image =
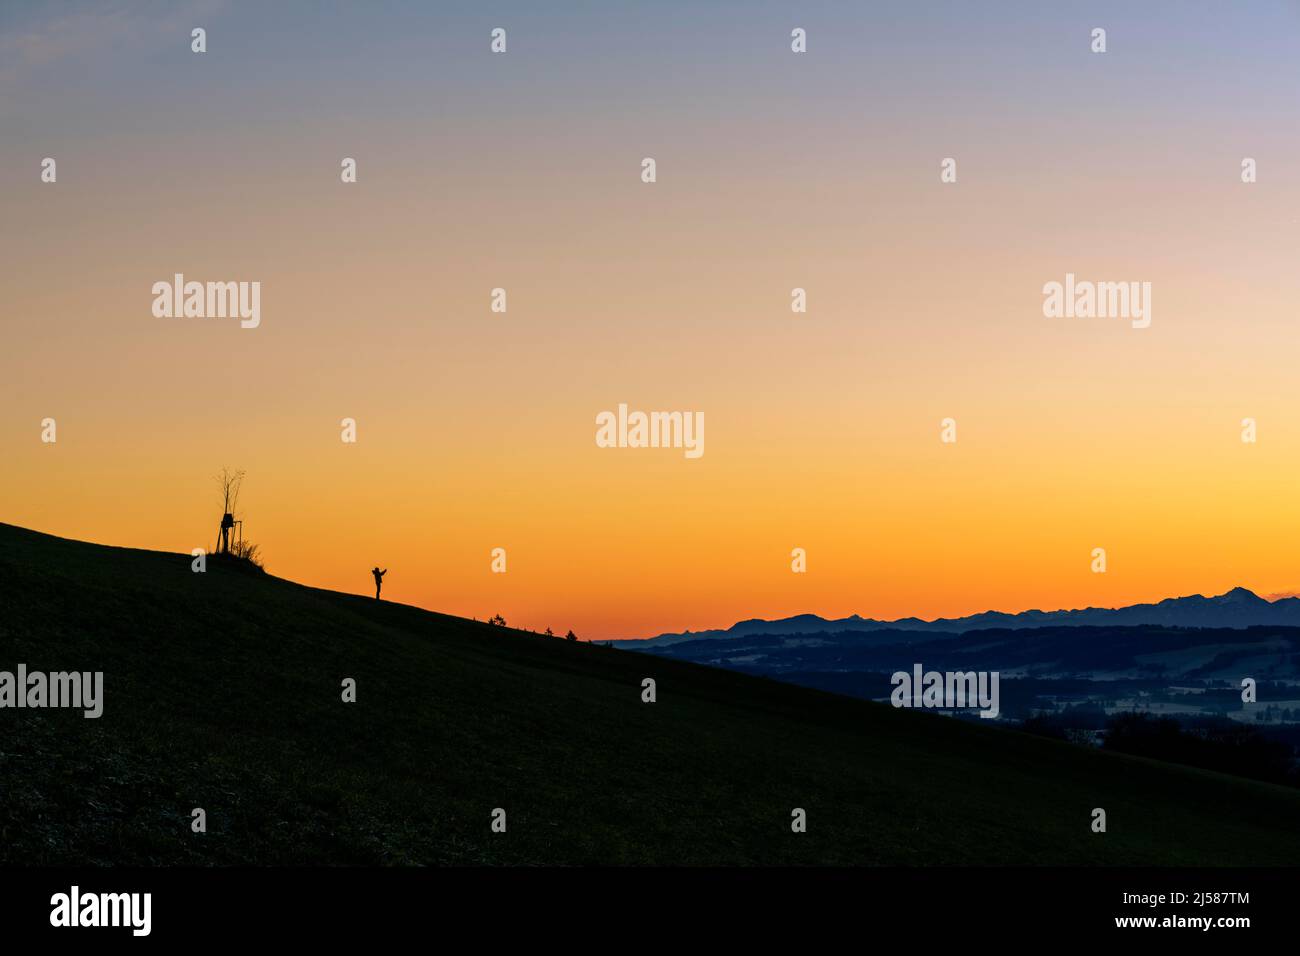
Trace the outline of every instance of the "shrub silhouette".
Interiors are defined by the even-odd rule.
[[[259,545],[249,542],[237,542],[231,545],[230,555],[238,559],[245,561],[259,569],[265,569]]]

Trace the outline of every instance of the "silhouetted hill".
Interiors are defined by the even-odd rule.
[[[66,710],[0,710],[0,861],[8,864],[105,863],[478,863],[1291,864],[1300,858],[1300,792],[860,701],[721,670],[537,636],[215,565],[205,574],[190,573],[190,556],[89,545],[0,524],[0,669],[105,671],[104,714],[96,721]],[[1109,833],[1090,833],[1090,811],[1100,805],[1109,814]],[[492,834],[489,815],[496,806],[507,810],[508,833]],[[794,806],[808,810],[808,833],[789,830]],[[643,677],[658,681],[658,703],[641,703]],[[189,830],[193,807],[207,810],[208,833]],[[341,703],[340,681],[356,678],[358,702]]]

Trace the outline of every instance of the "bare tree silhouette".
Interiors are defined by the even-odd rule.
[[[230,533],[234,526],[239,495],[245,473],[242,469],[233,470],[224,466],[221,473],[215,477],[223,503],[223,513],[220,525],[216,553],[230,553]]]
[[[243,520],[238,511],[239,498],[245,473],[242,469],[223,468],[215,477],[222,503],[223,512],[218,531],[218,538],[214,553],[222,554],[240,559],[259,569],[264,568],[259,546],[243,539]],[[238,536],[234,533],[238,528]]]

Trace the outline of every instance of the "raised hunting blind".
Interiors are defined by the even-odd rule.
[[[239,554],[242,550],[242,520],[236,520],[232,513],[225,513],[221,521],[219,532],[219,539],[217,553],[230,553],[231,537],[232,531],[236,533],[237,541],[236,550]]]

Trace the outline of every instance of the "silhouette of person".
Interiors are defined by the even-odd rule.
[[[376,600],[380,600],[380,592],[382,584],[382,577],[387,574],[388,569],[381,570],[376,566],[372,571],[375,580],[376,588]]]

